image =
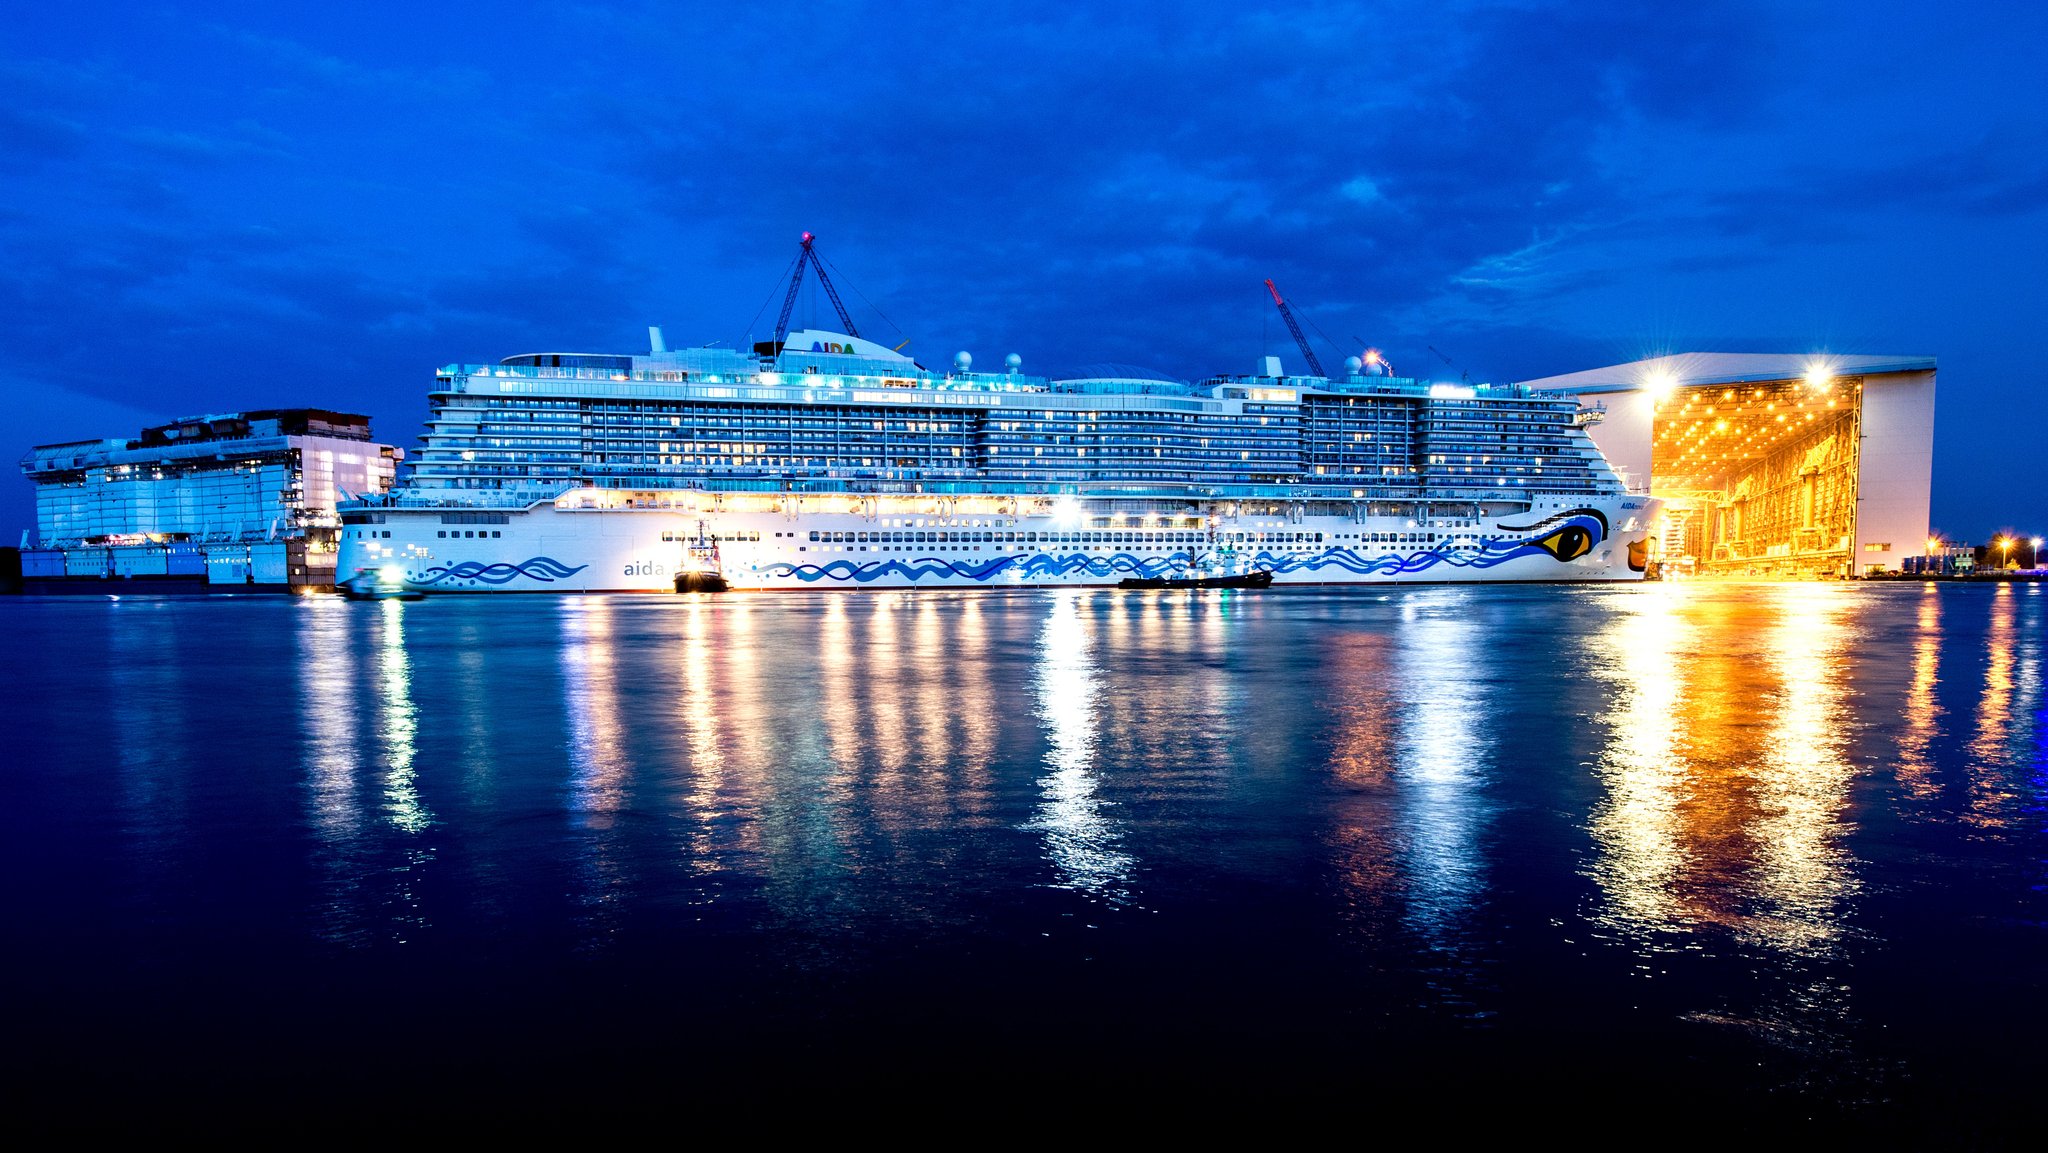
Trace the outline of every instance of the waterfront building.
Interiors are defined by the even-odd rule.
[[[1925,554],[1929,537],[1936,362],[1933,356],[1683,353],[1527,381],[1532,388],[1604,411],[1591,436],[1621,473],[1662,501],[1663,523],[1653,545],[1666,572],[1753,576],[1848,577],[1901,571],[1907,559]]]
[[[23,581],[27,591],[101,591],[114,582],[131,589],[203,590],[210,588],[310,589],[333,586],[339,526],[338,501],[388,491],[403,453],[371,439],[368,417],[303,407],[193,417],[142,430],[139,436],[36,446],[19,462],[35,488],[37,520],[34,542],[23,540]]]

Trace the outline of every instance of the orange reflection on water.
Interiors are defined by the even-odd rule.
[[[1326,642],[1322,664],[1330,668],[1333,696],[1325,701],[1332,733],[1331,768],[1335,780],[1358,794],[1335,811],[1333,824],[1324,837],[1347,917],[1370,919],[1391,909],[1400,893],[1398,846],[1394,831],[1397,806],[1389,787],[1394,778],[1399,744],[1391,638],[1375,630],[1332,634]]]
[[[676,708],[683,741],[677,800],[681,847],[689,869],[696,874],[718,873],[734,854],[755,857],[763,851],[762,807],[781,756],[770,719],[787,705],[765,682],[764,657],[756,627],[757,602],[747,596],[691,597],[682,609],[681,643],[677,647],[679,697]]]
[[[1897,775],[1903,787],[1916,798],[1930,798],[1940,791],[1929,754],[1944,712],[1936,696],[1942,640],[1942,587],[1929,581],[1921,586],[1912,651],[1912,677],[1903,706],[1904,729],[1900,735]]]
[[[1860,887],[1847,847],[1849,790],[1855,771],[1846,757],[1847,731],[1853,721],[1843,683],[1848,668],[1856,590],[1830,584],[1783,584],[1775,590],[1780,613],[1769,636],[1768,661],[1778,683],[1772,728],[1765,742],[1755,784],[1760,809],[1754,828],[1757,844],[1756,891],[1763,901],[1744,926],[1749,936],[1794,953],[1814,953],[1839,937],[1843,907]]]
[[[1688,863],[1685,804],[1692,767],[1680,752],[1681,699],[1689,683],[1687,656],[1697,645],[1692,636],[1697,626],[1681,614],[1674,585],[1644,590],[1641,595],[1616,599],[1612,610],[1621,615],[1608,635],[1603,670],[1613,683],[1609,713],[1614,732],[1603,748],[1597,768],[1609,791],[1591,817],[1591,831],[1601,850],[1590,871],[1607,896],[1609,919],[1630,927],[1670,931],[1691,920],[1682,883]]]
[[[1823,951],[1839,938],[1845,903],[1858,887],[1846,846],[1851,767],[1845,751],[1851,717],[1843,681],[1850,673],[1856,588],[1826,584],[1789,584],[1740,592],[1674,583],[1614,598],[1614,620],[1601,639],[1608,658],[1598,667],[1615,701],[1606,719],[1611,733],[1594,767],[1608,790],[1593,812],[1591,827],[1598,853],[1588,872],[1601,885],[1604,903],[1598,920],[1634,934],[1684,932],[1712,923],[1756,943],[1801,956]]]

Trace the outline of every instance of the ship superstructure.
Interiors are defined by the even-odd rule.
[[[1129,576],[1273,571],[1277,582],[1638,579],[1653,502],[1627,491],[1586,435],[1576,403],[1516,387],[1437,383],[1351,371],[1341,379],[1284,375],[1269,357],[1260,373],[1191,383],[1117,376],[1054,380],[1025,374],[1013,355],[1000,373],[975,373],[965,353],[944,373],[852,334],[805,329],[749,354],[723,348],[655,349],[644,355],[527,354],[439,371],[426,437],[408,481],[390,494],[343,505],[342,572],[396,566],[413,585],[442,590],[670,590],[680,572],[716,570],[735,588],[786,588],[1110,584]]]

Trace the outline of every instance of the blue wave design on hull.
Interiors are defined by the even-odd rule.
[[[1019,581],[1037,578],[1066,578],[1082,572],[1104,578],[1119,574],[1152,577],[1170,570],[1185,571],[1193,562],[1188,553],[1142,558],[1123,552],[1103,559],[1079,553],[1062,556],[1045,554],[1001,556],[985,562],[968,563],[927,556],[906,562],[893,559],[860,563],[838,559],[822,565],[801,565],[779,562],[759,570],[766,577],[792,577],[809,583],[825,579],[868,583],[894,575],[914,582],[932,577],[960,577],[982,582],[1012,572]]]
[[[1330,547],[1315,555],[1277,554],[1262,550],[1252,555],[1251,568],[1269,570],[1277,576],[1292,574],[1319,575],[1328,567],[1350,575],[1391,577],[1424,573],[1436,568],[1487,570],[1528,557],[1545,556],[1562,563],[1587,555],[1606,537],[1607,520],[1595,510],[1586,509],[1560,514],[1531,527],[1551,528],[1543,537],[1452,548],[1443,545],[1405,554],[1382,553],[1367,557],[1347,547]],[[1185,551],[1163,558],[1119,553],[1103,558],[1079,553],[1064,555],[1008,555],[973,564],[929,556],[906,562],[894,559],[866,562],[838,559],[817,566],[777,562],[758,571],[770,578],[793,578],[809,583],[821,581],[868,583],[894,576],[913,582],[935,577],[957,577],[983,582],[1008,573],[1021,583],[1036,578],[1066,579],[1083,573],[1096,579],[1122,575],[1153,577],[1169,571],[1182,574],[1192,569],[1193,557]],[[1569,556],[1559,552],[1559,541],[1570,532],[1580,533]]]
[[[455,580],[476,581],[495,586],[502,586],[516,579],[525,578],[547,583],[565,579],[585,569],[587,565],[567,566],[551,557],[541,556],[516,564],[504,562],[485,564],[469,560],[455,565],[430,568],[408,583],[422,587]]]

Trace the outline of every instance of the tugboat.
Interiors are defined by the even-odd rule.
[[[1202,589],[1225,588],[1258,589],[1269,587],[1273,581],[1273,573],[1268,570],[1257,570],[1243,574],[1190,577],[1171,577],[1127,578],[1120,580],[1117,587],[1121,589]]]
[[[360,568],[349,578],[339,583],[338,590],[349,600],[422,600],[426,594],[421,590],[407,586],[403,572],[397,565],[387,565],[376,569]]]
[[[696,540],[685,543],[684,564],[675,577],[674,591],[678,593],[715,593],[728,591],[729,583],[723,574],[717,539],[706,532],[704,522],[699,520]]]

